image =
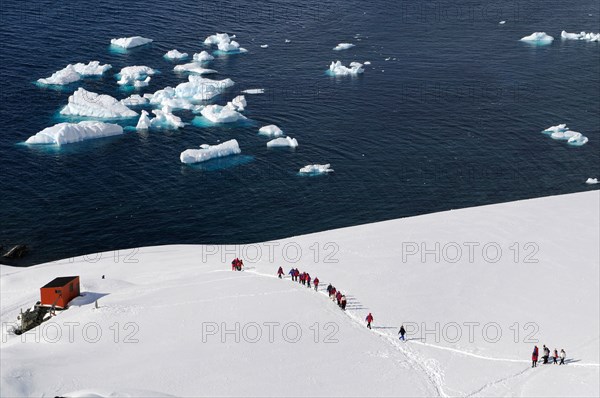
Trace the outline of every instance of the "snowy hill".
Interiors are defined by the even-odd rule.
[[[108,396],[112,394],[135,396],[466,396],[598,396],[600,379],[599,336],[600,192],[595,191],[446,212],[354,227],[246,246],[164,246],[98,254],[24,268],[0,267],[0,319],[3,325],[0,361],[2,396]],[[39,288],[57,276],[80,275],[83,295],[72,302],[71,307],[21,337],[7,332],[21,310],[38,301]],[[533,345],[567,351],[567,365],[530,365]],[[320,279],[319,293],[290,280],[287,274],[292,265]],[[346,313],[328,299],[323,289],[330,282],[349,297]],[[246,264],[244,272],[231,272],[231,259],[240,256]],[[399,341],[397,335],[401,323],[407,328],[408,342]],[[366,329],[364,319],[369,311],[374,315],[373,330]],[[287,276],[280,281],[275,274],[281,264]]]

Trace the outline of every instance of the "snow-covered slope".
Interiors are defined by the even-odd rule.
[[[242,246],[165,246],[98,254],[26,268],[0,267],[0,319],[4,324],[14,321],[20,308],[27,308],[38,299],[39,287],[57,276],[80,275],[85,295],[40,328],[40,343],[30,331],[26,341],[3,330],[0,360],[2,395],[54,396],[93,391],[104,394],[143,390],[179,396],[217,395],[274,396],[598,396],[599,392],[599,191],[593,191],[433,214]],[[529,367],[533,341],[567,351],[567,366],[543,365]],[[287,274],[292,265],[321,279],[319,292],[274,275],[281,264]],[[345,313],[327,298],[322,289],[330,282],[345,293],[349,302]],[[245,272],[232,272],[229,263],[238,255],[246,264]],[[396,334],[401,323],[408,329],[408,342],[399,342]],[[369,311],[374,315],[373,331],[366,329],[364,319]],[[69,322],[78,322],[69,341]],[[103,333],[94,344],[97,329]]]

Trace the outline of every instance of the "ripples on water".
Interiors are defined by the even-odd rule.
[[[33,250],[23,265],[102,250],[171,243],[239,243],[267,240],[357,224],[457,208],[595,189],[582,183],[589,177],[599,177],[600,44],[557,40],[550,47],[534,47],[518,42],[519,37],[542,30],[558,38],[561,31],[598,31],[598,1],[491,2],[441,1],[433,3],[409,2],[310,1],[299,4],[282,1],[258,2],[129,1],[125,7],[107,1],[35,2],[2,2],[0,85],[2,89],[0,147],[1,179],[0,244],[27,243]],[[203,50],[202,39],[216,32],[235,33],[248,54],[220,57],[209,65],[237,84],[215,102],[222,104],[246,88],[266,88],[264,95],[247,95],[247,116],[256,124],[232,127],[191,124],[178,131],[128,132],[122,136],[56,148],[29,147],[17,144],[58,120],[57,113],[76,86],[124,99],[113,75],[126,65],[147,65],[160,70],[142,94],[184,81],[161,56],[173,47],[191,54]],[[113,70],[100,79],[87,80],[60,91],[36,87],[32,82],[72,63],[93,60],[113,64]],[[185,149],[235,138],[240,142],[243,156],[192,167],[181,165],[178,154]],[[266,138],[256,135],[258,126],[275,123],[301,144],[295,151],[266,149]],[[591,139],[583,148],[573,148],[538,133],[545,127],[563,122]],[[338,78],[324,76],[330,61],[371,61],[363,76]],[[110,38],[133,35],[151,37],[156,43],[124,53],[109,51]],[[297,169],[311,163],[331,163],[336,172],[319,178],[299,178]],[[331,50],[339,42],[355,42],[357,46],[337,53]],[[195,116],[188,112],[177,112],[189,124]],[[125,127],[136,121],[120,121]]]

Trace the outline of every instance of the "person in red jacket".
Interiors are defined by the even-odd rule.
[[[335,289],[337,288],[333,287],[330,292],[330,298],[335,301],[336,295],[337,290]]]
[[[305,278],[307,287],[310,288],[311,288],[311,277],[309,273],[306,273]]]
[[[306,275],[303,271],[300,275],[300,282],[303,286],[305,283],[305,277]]]
[[[315,291],[318,291],[319,280],[317,276],[314,280],[314,285]]]
[[[536,367],[537,365],[539,351],[537,346],[534,346],[534,349],[532,355],[532,367]]]
[[[341,299],[342,295],[341,291],[337,291],[336,296],[337,303],[341,308]]]
[[[284,273],[283,268],[280,266],[277,272],[278,278],[281,279],[282,279],[282,277]]]
[[[371,329],[371,324],[373,321],[373,317],[371,313],[369,313],[366,318],[365,321],[366,319],[367,324],[367,328]]]

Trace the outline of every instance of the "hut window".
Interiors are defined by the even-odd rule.
[[[57,290],[59,289],[55,290],[56,295],[57,294],[61,294],[61,290]]]

